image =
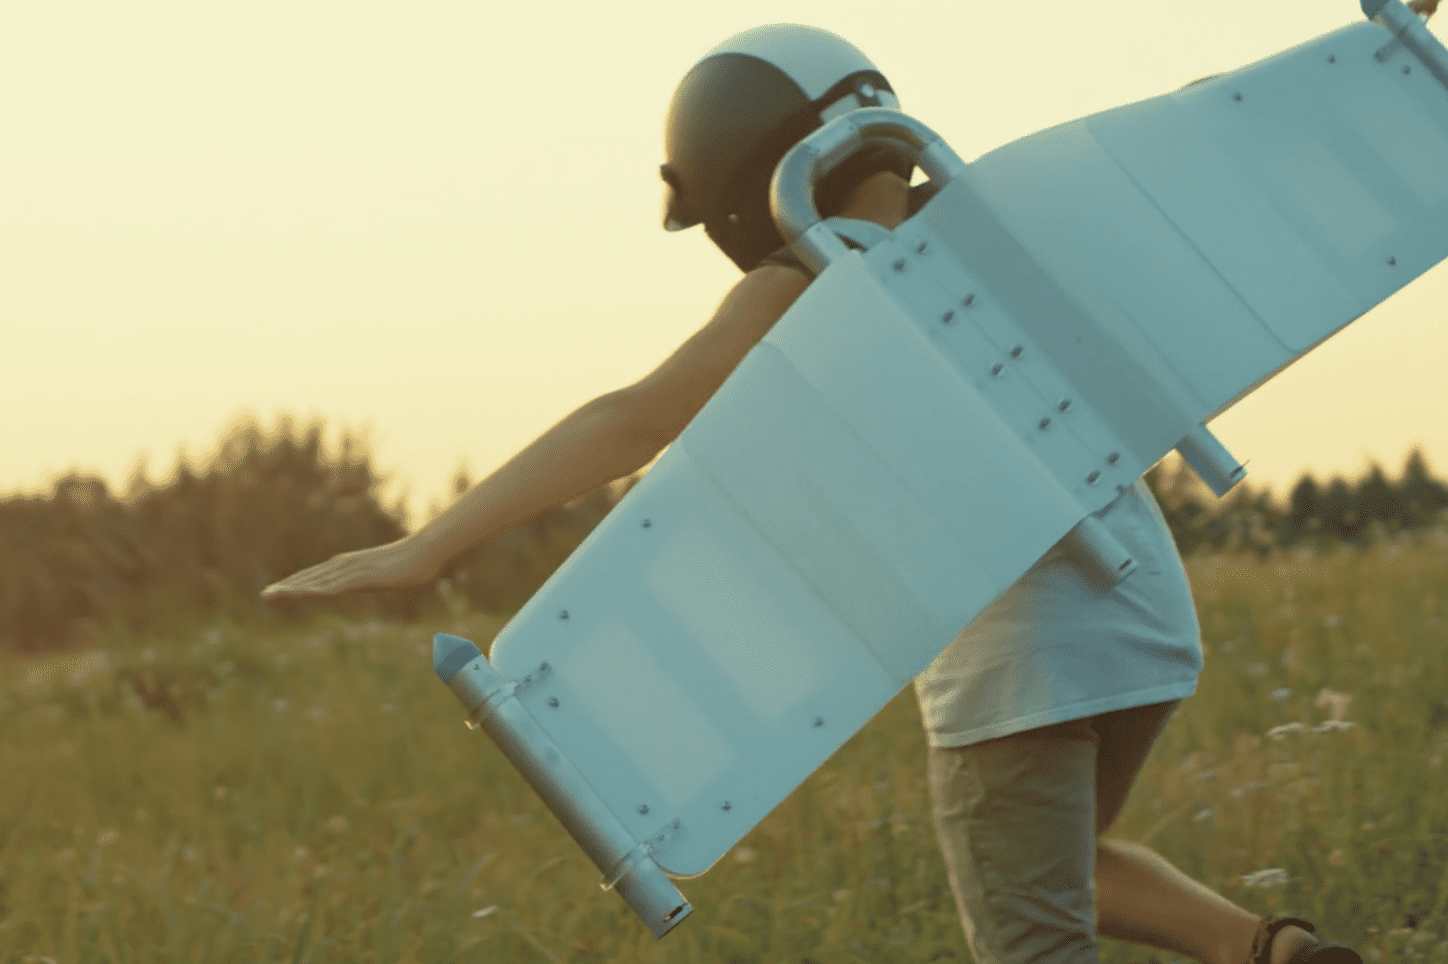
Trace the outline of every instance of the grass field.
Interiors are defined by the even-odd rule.
[[[185,638],[117,641],[106,651],[41,662],[0,664],[0,962],[485,962],[489,964],[809,962],[820,964],[970,960],[930,826],[919,717],[908,689],[706,876],[681,885],[696,913],[664,941],[656,943],[616,895],[598,890],[598,873],[484,736],[464,729],[461,707],[431,673],[431,632],[455,631],[485,645],[502,621],[459,611],[451,626],[316,623],[305,630],[265,639],[215,625]],[[1402,534],[1365,549],[1309,550],[1264,561],[1205,556],[1188,560],[1208,656],[1201,684],[1159,741],[1112,836],[1148,842],[1180,867],[1254,912],[1293,910],[1373,961],[1448,961],[1448,531]],[[1103,961],[1146,961],[1148,950],[1104,940]]]

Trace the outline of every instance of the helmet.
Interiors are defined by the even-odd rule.
[[[889,82],[859,50],[832,32],[801,25],[781,24],[758,27],[733,36],[712,50],[686,74],[672,98],[665,126],[666,161],[659,170],[667,186],[663,226],[675,232],[702,222],[709,237],[746,273],[783,245],[769,208],[769,184],[776,166],[788,149],[833,117],[864,106],[899,107]],[[816,205],[828,210],[868,175],[890,169],[909,180],[913,161],[891,148],[866,147],[855,153],[816,185]]]

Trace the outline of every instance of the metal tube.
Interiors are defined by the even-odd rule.
[[[1394,39],[1376,54],[1378,60],[1384,60],[1399,42],[1421,61],[1424,65],[1444,86],[1448,88],[1448,50],[1426,26],[1425,21],[1399,0],[1361,0],[1362,9],[1369,19],[1387,29]]]
[[[1236,460],[1219,440],[1203,425],[1199,425],[1175,447],[1178,452],[1203,482],[1207,484],[1218,497],[1222,496],[1245,476],[1245,467]]]
[[[1093,515],[1089,515],[1067,534],[1063,542],[1063,547],[1078,567],[1108,590],[1114,587],[1135,571],[1137,565],[1129,553],[1103,523]]]
[[[616,889],[657,937],[662,937],[687,916],[693,909],[652,858],[649,844],[635,840],[515,695],[516,684],[500,677],[472,641],[439,632],[434,638],[434,669],[469,711],[469,723],[484,729],[604,875],[603,889]]]

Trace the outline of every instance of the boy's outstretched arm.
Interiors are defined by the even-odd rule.
[[[744,357],[810,283],[807,276],[788,268],[767,266],[748,273],[728,294],[713,318],[653,372],[635,384],[600,397],[574,411],[482,481],[438,517],[405,538],[382,546],[341,554],[266,588],[263,597],[327,594],[359,589],[400,587],[428,582],[454,555],[504,533],[537,514],[642,468],[677,437]]]

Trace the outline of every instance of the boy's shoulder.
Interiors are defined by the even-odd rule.
[[[910,187],[908,198],[908,216],[913,216],[940,190],[939,186],[929,181]],[[810,274],[803,262],[785,245],[761,261],[761,265],[774,265],[792,268]]]

